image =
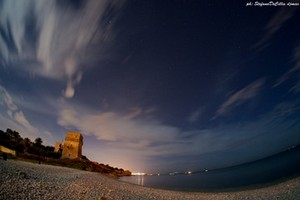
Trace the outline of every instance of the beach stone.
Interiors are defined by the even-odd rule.
[[[133,199],[146,200],[151,199],[190,200],[234,200],[253,199],[257,200],[262,199],[267,200],[276,199],[285,200],[300,199],[300,177],[295,178],[269,187],[240,191],[212,193],[186,192],[171,191],[148,188],[123,182],[100,174],[62,167],[18,161],[8,160],[6,161],[0,160],[0,199],[49,199],[58,200],[62,199],[103,200],[128,200]]]

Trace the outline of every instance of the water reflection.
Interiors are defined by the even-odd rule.
[[[136,184],[143,186],[144,186],[144,176],[142,175],[137,175],[136,178]]]

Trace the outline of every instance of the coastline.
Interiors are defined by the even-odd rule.
[[[37,164],[15,160],[10,160],[6,161],[0,160],[0,199],[77,199],[128,199],[191,199],[208,200],[212,199],[216,200],[245,199],[292,199],[300,199],[300,177],[296,177],[277,184],[259,188],[246,188],[242,190],[218,192],[186,192],[157,189],[144,187],[133,184],[120,181],[98,173],[84,171],[63,167],[49,165]]]

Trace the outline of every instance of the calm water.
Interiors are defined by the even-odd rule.
[[[211,170],[207,172],[200,172],[189,175],[178,175],[172,176],[168,175],[152,176],[140,176],[122,177],[121,180],[127,182],[137,184],[148,187],[187,191],[215,191],[234,188],[245,187],[262,184],[267,184],[282,179],[300,175],[300,146],[298,146],[290,150],[262,160],[250,163],[229,168],[215,170]]]

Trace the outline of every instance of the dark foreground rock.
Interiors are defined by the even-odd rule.
[[[5,161],[0,159],[0,199],[53,199],[57,200],[62,199],[95,199],[99,200],[138,199],[188,199],[195,200],[199,199],[208,200],[251,199],[255,200],[264,199],[280,199],[285,200],[300,199],[300,177],[272,186],[263,188],[236,192],[212,193],[200,193],[178,192],[148,188],[121,182],[115,179],[104,176],[98,173],[89,172],[62,167],[30,163],[21,161],[11,160]]]

